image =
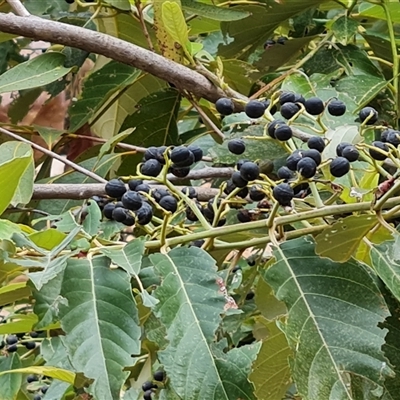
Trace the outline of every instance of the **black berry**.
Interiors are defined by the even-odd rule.
[[[336,148],[336,152],[337,156],[342,156],[342,153],[344,149],[345,148],[349,146],[352,146],[352,144],[347,142],[341,142],[343,143],[339,143]]]
[[[349,161],[345,158],[340,156],[332,160],[332,161],[330,165],[330,173],[335,177],[339,177],[343,176],[348,173],[350,169],[350,165]]]
[[[268,98],[267,100],[264,100],[263,103],[266,110],[269,106],[270,107],[269,111],[271,115],[274,115],[277,111],[277,107],[278,106],[274,105],[271,107],[270,108],[271,102]]]
[[[127,210],[125,210],[126,214],[126,216],[125,220],[121,221],[124,225],[129,226],[133,226],[135,223],[135,219],[133,215]]]
[[[141,174],[153,177],[157,177],[161,171],[162,167],[161,163],[155,159],[150,159],[145,162],[141,167]]]
[[[196,240],[192,242],[192,246],[199,247],[199,248],[203,246],[202,245],[205,243],[205,240],[201,239],[197,240]]]
[[[29,333],[30,337],[33,338],[37,338],[39,336],[39,332],[33,331]]]
[[[38,376],[36,375],[30,374],[32,375],[28,375],[26,379],[27,383],[31,383],[39,380]]]
[[[150,381],[147,381],[142,384],[142,390],[145,392],[152,389],[152,388],[156,388],[157,386]]]
[[[6,343],[9,345],[12,345],[17,343],[18,341],[18,337],[15,335],[8,335],[6,339]]]
[[[376,160],[381,161],[385,160],[387,156],[376,150],[372,148],[373,149],[369,149],[369,153],[372,158]],[[374,141],[373,143],[372,141],[372,146],[376,147],[376,148],[387,152],[388,150],[388,146],[384,143],[380,141]]]
[[[143,184],[143,181],[139,179],[133,179],[128,182],[128,186],[130,190],[135,191],[137,186]]]
[[[387,136],[387,143],[389,143],[396,147],[400,145],[400,133],[399,131],[391,130]]]
[[[193,153],[189,150],[189,154],[187,158],[183,161],[174,163],[174,167],[182,168],[183,167],[189,167],[195,163],[195,157]]]
[[[177,210],[177,205],[178,207],[177,200],[172,196],[166,196],[161,199],[159,205],[167,211],[169,211],[173,213]]]
[[[298,105],[294,103],[290,102],[286,102],[288,103],[283,104],[280,109],[280,112],[283,117],[287,119],[291,119],[299,110],[300,109]]]
[[[368,119],[366,118],[369,118],[367,122],[366,123],[367,125],[371,125],[378,121],[378,113],[374,108],[370,107],[365,107],[359,111],[359,118],[362,123]]]
[[[289,184],[285,183],[281,183],[274,187],[273,192],[273,196],[278,202],[281,206],[290,206],[290,203],[294,196],[294,192],[292,187]]]
[[[274,120],[270,122],[267,127],[267,131],[270,137],[271,137],[275,139],[275,132],[276,128],[280,125],[286,125],[284,121],[280,120]]]
[[[190,167],[178,167],[174,165],[172,165],[169,171],[175,176],[179,178],[183,178],[187,176],[190,172]]]
[[[171,151],[170,156],[171,161],[176,164],[183,162],[185,162],[190,156],[191,151],[187,148],[183,146],[178,146],[180,147],[176,147]]]
[[[42,396],[38,394],[36,394],[33,399],[34,400],[42,400]]]
[[[158,204],[162,197],[169,195],[171,195],[171,193],[167,190],[163,188],[158,188],[151,192],[152,197],[156,200],[156,201]]]
[[[152,159],[157,160],[158,154],[158,148],[154,146],[150,146],[152,147],[147,148],[144,154],[144,160],[150,160]]]
[[[279,98],[279,102],[281,106],[282,105],[288,102],[292,102],[292,104],[295,100],[295,94],[291,92],[285,92],[281,93],[281,94]]]
[[[128,191],[122,196],[121,200],[124,207],[129,210],[135,211],[139,209],[142,205],[143,202],[140,194],[134,191]]]
[[[36,343],[34,341],[30,341],[25,343],[24,342],[24,347],[25,345],[26,349],[31,350],[36,348]]]
[[[304,105],[305,105],[305,101],[306,101],[304,97],[301,94],[295,93],[295,97],[293,103],[300,103]]]
[[[112,214],[112,219],[118,222],[124,222],[127,216],[127,210],[124,208],[115,208]]]
[[[283,166],[278,169],[277,174],[278,178],[281,179],[289,180],[289,179],[293,178],[293,174],[292,170],[285,166]]]
[[[46,386],[42,386],[40,389],[40,391],[44,394],[48,391],[48,387],[50,386],[44,385]]]
[[[243,209],[238,211],[237,216],[238,221],[243,223],[250,222],[252,219],[249,210]]]
[[[141,192],[150,193],[151,188],[148,184],[144,183],[141,184],[137,186],[135,191],[137,192]]]
[[[327,109],[330,115],[335,116],[341,116],[345,114],[346,110],[346,104],[339,100],[335,99],[330,101],[327,107]]]
[[[242,178],[248,181],[252,181],[258,178],[259,176],[259,168],[255,163],[251,162],[245,162],[240,169],[240,174]]]
[[[243,188],[243,187],[247,186],[248,182],[246,179],[244,179],[239,171],[234,171],[236,172],[233,172],[231,179],[235,187]]]
[[[348,160],[349,162],[353,162],[358,160],[359,156],[359,152],[355,147],[351,145],[352,146],[346,146],[342,151],[342,156]]]
[[[190,186],[188,187],[186,187],[181,190],[185,195],[191,199],[196,199],[197,197],[197,193],[194,187]]]
[[[188,205],[185,211],[186,215],[186,218],[190,221],[194,222],[198,221],[198,217],[197,216],[189,206]],[[204,212],[203,211],[199,203],[195,202],[196,206],[199,210],[200,212]]]
[[[305,157],[307,157],[312,158],[315,162],[317,166],[320,165],[321,161],[322,161],[321,154],[318,150],[314,149],[309,149],[311,150],[306,150],[302,152],[303,159]]]
[[[301,152],[299,150],[295,150],[286,160],[286,167],[293,171],[296,171],[297,167],[297,163],[301,160],[302,156]]]
[[[195,145],[190,145],[187,147],[190,152],[194,155],[195,162],[198,162],[202,160],[203,154],[203,150],[199,147]]]
[[[323,112],[325,107],[323,102],[320,98],[316,97],[312,97],[312,98],[307,99],[305,103],[305,107],[307,112],[312,115],[318,115],[322,113]]]
[[[146,400],[152,400],[152,392],[153,394],[152,390],[148,390],[147,392],[146,390],[143,396],[143,399]]]
[[[297,164],[297,171],[305,178],[310,178],[314,176],[316,172],[317,165],[315,161],[312,158],[308,157],[303,157]]]
[[[265,194],[261,189],[259,186],[254,185],[254,186],[251,187],[249,191],[249,196],[251,200],[256,201],[260,201],[264,199],[266,195]]]
[[[105,191],[108,196],[113,198],[120,199],[126,191],[126,189],[125,185],[121,180],[117,179],[111,179],[105,186]]]
[[[228,142],[228,148],[231,153],[239,155],[243,153],[244,153],[246,147],[244,141],[241,139],[233,139]]]
[[[245,198],[246,198],[249,192],[248,188],[246,187],[242,188],[236,195],[237,196],[244,199]]]
[[[282,37],[278,37],[277,42],[279,44],[284,45],[287,40],[288,40],[287,37],[281,36]]]
[[[153,375],[154,380],[161,382],[165,379],[165,375],[164,371],[160,370],[158,371],[156,371]]]
[[[276,41],[272,39],[268,39],[264,44],[264,49],[267,49],[276,44]]]
[[[274,134],[275,134],[275,138],[281,141],[286,141],[290,139],[292,137],[293,133],[291,127],[285,124],[281,124],[276,127]]]
[[[9,346],[5,349],[10,353],[15,352],[18,350],[17,344],[14,344]]]
[[[151,206],[147,203],[143,203],[141,207],[135,212],[137,223],[143,226],[151,222],[153,215],[153,211]]]
[[[265,107],[263,103],[257,100],[251,100],[246,104],[245,108],[245,112],[248,117],[253,118],[259,118],[263,116],[265,111]]]
[[[310,149],[314,149],[322,153],[325,148],[325,142],[323,138],[318,136],[312,136],[312,137],[308,139],[307,144],[309,148]]]
[[[241,159],[236,162],[236,166],[237,170],[240,170],[241,166],[246,162],[252,161],[248,159]]]
[[[221,98],[217,100],[215,104],[217,110],[220,114],[225,116],[230,115],[234,112],[234,104],[232,100],[228,98]]]

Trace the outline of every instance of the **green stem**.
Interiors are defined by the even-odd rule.
[[[399,105],[399,97],[398,99],[399,93],[398,94],[399,86],[399,58],[397,52],[396,38],[394,30],[394,26],[388,5],[389,0],[383,0],[382,4],[381,4],[384,10],[386,18],[390,40],[392,54],[393,60],[393,80],[395,103],[395,109],[398,113]],[[396,127],[398,127],[398,122],[396,117]]]
[[[324,206],[324,204],[320,196],[315,182],[309,182],[309,186],[310,188],[316,204],[317,209],[318,208],[323,208]]]

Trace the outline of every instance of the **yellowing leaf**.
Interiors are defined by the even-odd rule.
[[[0,372],[0,376],[11,373],[19,373],[30,374],[45,375],[68,383],[73,384],[75,380],[75,373],[60,368],[48,366],[34,366],[30,367],[22,368]]]
[[[167,1],[162,4],[162,20],[165,28],[174,41],[178,43],[183,47],[187,47],[188,42],[189,42],[186,22],[180,6],[176,2]]]

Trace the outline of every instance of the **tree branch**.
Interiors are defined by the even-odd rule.
[[[0,13],[0,31],[30,38],[36,40],[41,40],[81,49],[90,52],[103,55],[109,58],[145,71],[159,78],[172,83],[180,90],[186,90],[201,98],[214,102],[220,98],[226,96],[222,89],[216,87],[203,75],[184,66],[150,51],[112,36],[76,26],[44,19],[34,16],[22,17],[11,14]],[[238,92],[237,97],[244,98]]]
[[[16,0],[7,0],[7,2],[14,12],[16,14],[22,17],[29,17],[31,14],[29,12],[21,2],[22,1]]]

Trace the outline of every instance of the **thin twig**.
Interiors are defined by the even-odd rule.
[[[148,44],[149,50],[153,52],[155,51],[146,25],[143,13],[141,2],[140,0],[135,0],[135,4],[138,14],[139,19],[142,27],[143,33],[145,37]]]
[[[0,127],[0,132],[14,139],[24,143],[28,144],[37,150],[69,166],[75,170],[97,181],[98,182],[105,183],[108,181],[96,174],[80,166],[69,160],[64,158],[50,150],[46,149],[39,145],[33,142],[5,129]]]
[[[22,1],[16,0],[7,0],[7,2],[10,6],[16,15],[18,15],[22,17],[29,17],[31,14],[29,12],[21,2]]]

